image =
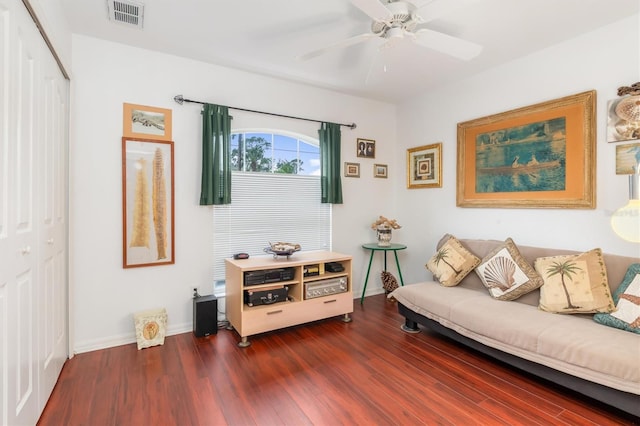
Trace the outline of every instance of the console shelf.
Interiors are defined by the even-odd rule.
[[[351,321],[350,315],[353,311],[353,298],[351,274],[352,256],[326,251],[310,251],[308,252],[298,252],[289,258],[275,258],[271,256],[259,256],[246,259],[226,259],[226,312],[228,321],[241,337],[240,347],[249,346],[248,336],[287,327],[340,315],[345,322]],[[259,291],[282,286],[287,286],[288,300],[267,305],[249,306],[244,303],[244,290]],[[294,268],[293,280],[253,285],[245,285],[245,272],[273,271],[282,268]],[[343,287],[339,292],[312,298],[305,298],[305,284],[321,285],[325,282],[342,278],[346,281],[346,292]],[[340,272],[330,272],[325,270],[325,265],[331,262],[341,263],[345,270]],[[304,276],[304,271],[313,266],[318,266],[319,275]]]

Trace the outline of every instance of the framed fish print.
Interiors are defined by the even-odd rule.
[[[595,119],[596,91],[589,91],[461,123],[457,127],[457,207],[557,208],[576,208],[595,209],[595,183],[596,124]]]
[[[123,268],[175,264],[174,239],[174,145],[172,141],[162,141],[147,139],[123,137],[122,142],[123,250]]]

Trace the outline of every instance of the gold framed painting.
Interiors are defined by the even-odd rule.
[[[407,150],[407,188],[411,189],[420,188],[434,188],[442,186],[442,143],[428,145],[412,148]]]
[[[561,98],[461,123],[457,127],[457,189],[456,204],[460,207],[548,208],[595,208],[596,123],[595,119],[596,91],[588,91]]]
[[[172,110],[149,106],[123,103],[123,137],[142,138],[171,141],[172,139]]]
[[[123,250],[123,267],[127,268],[171,264],[175,263],[174,236],[174,175],[173,142],[147,139],[122,137],[122,142]]]

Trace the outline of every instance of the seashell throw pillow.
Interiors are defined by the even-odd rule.
[[[457,238],[451,235],[447,235],[439,250],[432,256],[425,266],[443,286],[451,287],[457,285],[466,276],[480,263],[480,259],[466,249]]]
[[[621,284],[616,290],[613,295],[613,299],[616,305],[616,311],[611,313],[598,313],[593,316],[594,321],[609,326],[640,334],[640,262],[630,265]]]
[[[507,238],[504,243],[486,256],[475,270],[492,297],[499,300],[514,300],[532,291],[537,289],[543,285],[543,280],[530,264],[522,257],[517,247],[511,238]]]
[[[534,263],[535,270],[542,276],[544,283],[540,291],[540,297],[539,308],[545,311],[557,313],[609,313],[615,309],[608,282],[606,268],[601,249],[597,248],[587,252],[575,255],[555,256],[538,258]]]

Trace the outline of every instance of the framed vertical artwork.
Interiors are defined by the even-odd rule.
[[[596,162],[596,140],[595,123],[596,91],[589,91],[461,123],[457,127],[458,137],[457,168],[457,191],[456,204],[460,207],[554,208],[595,208]]]
[[[360,164],[358,163],[345,162],[344,167],[344,176],[347,177],[355,177],[359,178],[360,176]]]
[[[411,189],[420,188],[436,188],[442,186],[442,143],[428,145],[412,148],[407,150],[407,188]]]
[[[357,157],[366,158],[375,158],[375,140],[366,139],[358,138],[356,145],[357,153]]]
[[[379,178],[387,178],[388,176],[388,166],[384,164],[374,164],[374,177]]]
[[[142,138],[171,141],[172,137],[172,110],[148,106],[125,103],[123,105],[123,137]]]
[[[122,178],[123,208],[122,212],[123,230],[123,268],[163,265],[175,263],[174,240],[174,159],[173,142],[138,138],[122,137]]]

